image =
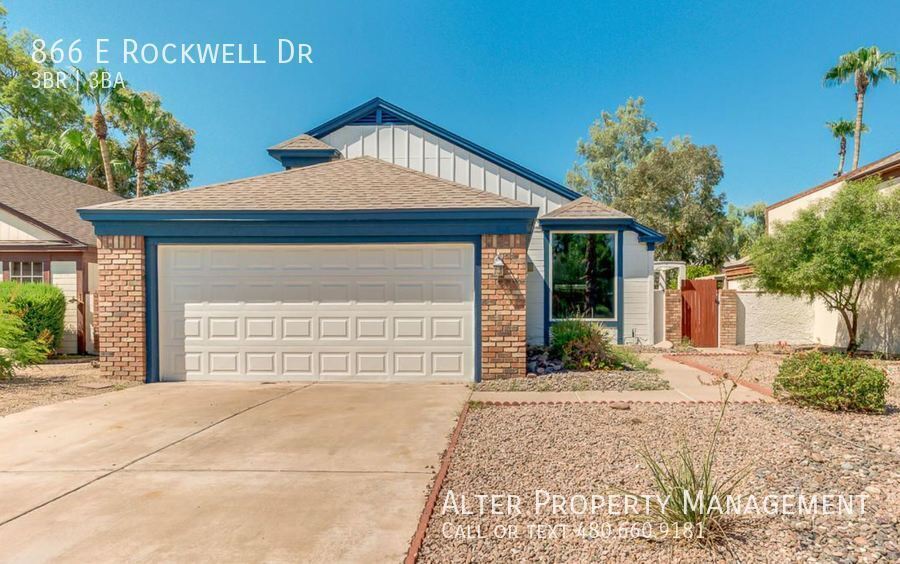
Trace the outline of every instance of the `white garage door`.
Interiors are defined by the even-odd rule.
[[[163,245],[158,252],[160,369],[162,380],[474,380],[474,252],[472,244],[381,244],[377,245]]]

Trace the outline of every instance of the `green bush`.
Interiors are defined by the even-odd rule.
[[[29,340],[39,340],[47,344],[51,350],[58,348],[63,338],[66,303],[66,299],[62,291],[57,287],[49,284],[35,283],[1,282],[0,287],[0,308],[19,316],[23,323],[26,336]]]
[[[556,322],[552,325],[551,334],[550,352],[553,357],[558,358],[563,357],[565,347],[571,342],[585,339],[591,336],[595,331],[596,326],[582,319],[569,319]]]
[[[46,342],[29,338],[22,318],[17,314],[0,309],[0,378],[12,378],[16,368],[43,362],[49,352],[49,348]]]
[[[715,266],[707,264],[702,264],[698,265],[686,265],[686,279],[694,279],[717,274],[718,270]]]
[[[861,360],[841,355],[813,352],[794,354],[783,362],[773,384],[773,390],[777,396],[799,404],[835,411],[883,412],[885,408],[885,396],[889,383],[885,373]]]
[[[565,367],[570,370],[588,371],[621,369],[630,370],[646,369],[647,363],[635,353],[612,343],[608,334],[600,325],[580,319],[569,319],[553,324],[550,353],[555,358],[562,360]]]

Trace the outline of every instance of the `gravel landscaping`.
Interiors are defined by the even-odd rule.
[[[706,366],[719,371],[725,372],[733,377],[760,384],[771,390],[777,372],[784,357],[780,355],[762,353],[749,355],[679,355],[678,358]]]
[[[782,362],[786,356],[772,353],[761,353],[746,355],[679,355],[678,359],[683,359],[721,371],[727,372],[731,376],[752,382],[761,384],[771,390],[776,375]],[[900,409],[900,361],[894,360],[888,361],[884,360],[866,359],[872,365],[886,372],[891,383],[886,395],[887,403]]]
[[[651,477],[634,449],[648,444],[660,455],[672,456],[681,440],[687,441],[695,453],[703,451],[720,407],[710,404],[632,404],[627,408],[587,404],[561,405],[481,406],[470,409],[418,558],[425,562],[519,561],[634,561],[849,562],[898,561],[900,550],[900,411],[878,416],[816,411],[778,404],[731,404],[723,425],[715,472],[720,477],[749,465],[750,473],[735,493],[749,496],[835,494],[866,495],[865,510],[854,515],[739,515],[726,518],[732,540],[711,550],[694,541],[661,538],[654,522],[649,520],[653,540],[640,537],[645,522],[633,516],[610,516],[606,505],[596,515],[572,513],[573,505],[555,516],[547,504],[539,514],[534,505],[538,489],[573,500],[573,495],[609,495],[624,491],[653,495]],[[502,502],[497,515],[481,512],[473,496],[480,494],[519,495],[522,513],[509,515]],[[447,502],[451,491],[456,502],[467,495],[470,515],[457,514]],[[621,524],[639,522],[638,534]],[[575,513],[585,506],[575,504]]]
[[[133,386],[139,383],[127,381],[112,381],[101,378],[99,368],[94,368],[90,362],[55,362],[26,368],[19,371],[13,380],[0,380],[0,416],[6,415],[39,406],[80,397],[100,394]]]
[[[484,392],[551,392],[596,390],[603,391],[656,390],[665,390],[670,388],[669,383],[655,371],[632,371],[570,372],[559,372],[542,375],[533,375],[517,378],[487,381],[475,384],[474,390]]]

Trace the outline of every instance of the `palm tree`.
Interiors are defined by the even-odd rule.
[[[108,143],[108,127],[104,112],[104,106],[111,95],[117,90],[118,86],[101,83],[96,77],[102,76],[105,70],[100,68],[90,75],[86,75],[80,68],[73,67],[71,73],[77,86],[78,93],[82,98],[94,106],[94,113],[91,120],[93,130],[99,144],[107,190],[115,193],[115,181]]]
[[[116,113],[117,121],[122,129],[134,137],[133,164],[136,174],[136,183],[135,196],[139,198],[143,195],[147,165],[152,152],[166,140],[166,131],[171,115],[162,110],[159,99],[147,93],[124,92],[115,96],[113,102]]]
[[[854,134],[854,152],[852,169],[858,168],[859,162],[864,100],[867,89],[870,85],[874,87],[883,79],[888,79],[894,82],[898,81],[898,71],[892,64],[897,55],[893,52],[883,52],[876,46],[864,47],[841,55],[837,65],[827,71],[824,77],[825,86],[835,86],[854,79],[856,90],[856,103],[857,107]]]
[[[846,155],[847,145],[847,137],[853,134],[855,129],[855,124],[851,121],[842,118],[835,121],[826,122],[826,125],[832,133],[833,137],[840,140],[839,147],[839,165],[835,176],[841,176],[843,172]],[[862,123],[861,132],[868,132],[868,127]]]
[[[63,132],[53,148],[42,149],[35,154],[40,162],[50,164],[59,169],[75,169],[84,173],[85,182],[93,186],[100,186],[96,174],[102,170],[103,164],[98,140],[96,135],[87,136],[81,129],[71,128]]]
[[[98,187],[103,187],[98,176],[103,168],[103,164],[99,141],[95,135],[76,128],[70,128],[63,132],[55,143],[53,148],[48,148],[37,151],[36,155],[38,163],[48,165],[59,171],[77,171],[78,178],[83,179],[87,184]],[[113,159],[111,165],[116,172],[121,173],[128,169],[126,164],[123,160]]]

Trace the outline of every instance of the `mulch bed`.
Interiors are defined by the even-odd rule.
[[[566,496],[619,493],[622,489],[640,494],[654,494],[650,475],[634,449],[646,444],[661,455],[672,456],[681,440],[688,442],[695,453],[703,452],[719,409],[716,405],[633,404],[626,410],[591,404],[484,406],[470,409],[419,554],[420,562],[533,561],[699,562],[720,560],[750,562],[797,561],[830,561],[851,562],[898,561],[900,553],[900,411],[881,416],[829,413],[776,404],[729,405],[715,466],[716,475],[723,476],[750,465],[750,473],[737,492],[745,495],[836,494],[867,494],[865,512],[854,516],[744,515],[727,518],[732,540],[711,550],[693,541],[664,538],[646,539],[619,525],[636,521],[633,516],[610,516],[605,510],[595,515],[536,513],[533,507],[536,489]],[[521,515],[510,515],[501,508],[498,515],[478,514],[477,494],[521,495]],[[465,493],[475,515],[458,515],[444,507],[450,491],[459,499]],[[600,522],[594,538],[575,533]],[[610,536],[601,524],[610,523]]]
[[[6,415],[39,406],[81,397],[100,394],[133,386],[140,383],[128,381],[113,381],[110,387],[95,387],[112,382],[101,377],[99,368],[93,367],[91,363],[79,359],[74,362],[54,362],[26,368],[17,372],[16,377],[11,380],[0,380],[0,416]]]
[[[597,390],[602,391],[659,390],[670,389],[669,383],[656,372],[640,370],[630,371],[613,371],[581,372],[570,371],[497,380],[491,380],[475,384],[474,390],[482,392],[550,392]]]

